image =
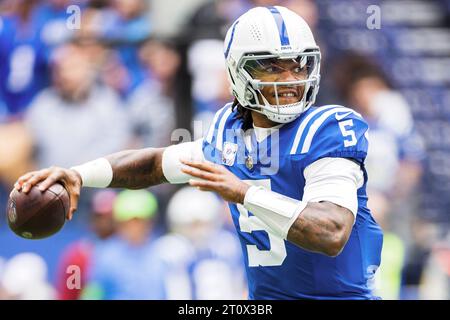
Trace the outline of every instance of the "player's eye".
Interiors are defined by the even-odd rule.
[[[264,71],[270,73],[281,73],[285,70],[284,69],[278,66],[274,65],[270,65],[266,67],[265,67]]]
[[[296,67],[292,70],[292,71],[297,74],[304,74],[307,70],[307,68],[305,67],[301,68],[303,67],[298,66]]]

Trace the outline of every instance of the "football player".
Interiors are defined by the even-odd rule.
[[[216,113],[209,131],[203,139],[158,149],[152,148],[119,152],[69,169],[54,167],[26,174],[19,179],[15,187],[25,193],[39,181],[42,191],[58,181],[65,185],[71,197],[70,219],[76,209],[81,187],[114,187],[138,189],[166,182],[175,183],[188,183],[202,190],[214,191],[228,202],[245,258],[250,299],[375,299],[372,290],[375,272],[380,264],[382,233],[368,209],[366,192],[367,176],[364,166],[368,148],[368,125],[356,111],[339,105],[313,106],[320,82],[320,51],[306,22],[295,13],[282,6],[253,8],[236,20],[227,33],[224,45],[224,52],[230,83],[236,101],[226,105]]]

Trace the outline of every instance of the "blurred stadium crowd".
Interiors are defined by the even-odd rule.
[[[360,112],[370,124],[370,151],[367,161],[369,177],[369,205],[384,231],[382,262],[375,285],[384,299],[450,299],[450,0],[341,0],[77,0],[0,0],[0,207],[5,209],[9,190],[23,172],[52,165],[69,167],[122,149],[165,146],[179,141],[186,129],[196,138],[201,137],[216,110],[232,99],[227,84],[223,55],[223,37],[232,21],[252,6],[285,5],[300,14],[313,29],[322,51],[322,81],[317,104],[343,104]],[[213,194],[203,193],[193,188],[165,185],[141,191],[104,190],[84,190],[76,217],[51,239],[32,241],[20,239],[8,230],[4,210],[0,211],[0,299],[246,299],[246,284],[241,251],[225,204]],[[381,9],[381,28],[370,29],[367,24],[372,4]]]

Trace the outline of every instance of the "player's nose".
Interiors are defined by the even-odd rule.
[[[284,82],[295,81],[300,80],[296,76],[293,71],[289,70],[284,70],[282,74],[281,75],[280,80]]]

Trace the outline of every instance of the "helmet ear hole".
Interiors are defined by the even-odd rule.
[[[250,90],[246,90],[245,95],[246,100],[250,101],[254,99],[254,95]]]

